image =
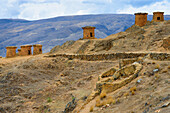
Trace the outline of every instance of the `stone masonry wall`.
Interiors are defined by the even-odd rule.
[[[153,15],[153,21],[158,22],[164,21],[164,12],[154,12]],[[159,18],[159,19],[158,20],[158,18]]]
[[[10,46],[12,47],[6,47],[7,51],[6,52],[6,58],[9,58],[17,56],[16,55],[16,51],[17,47],[14,47]]]
[[[43,54],[42,53],[42,45],[33,45],[34,49],[33,50],[33,55]]]
[[[142,26],[146,25],[147,21],[147,13],[136,13],[135,16],[135,25],[142,27]]]
[[[32,50],[31,49],[32,45],[28,46],[21,46],[21,56],[33,55],[32,54]]]
[[[95,35],[94,28],[87,28],[89,29],[84,29],[83,34],[83,39],[95,39]],[[92,33],[92,37],[91,38],[90,33]]]
[[[62,54],[50,55],[47,57],[55,57],[60,56],[65,57],[70,59],[74,59],[74,58],[83,60],[94,61],[107,60],[111,60],[124,59],[131,58],[146,57],[144,56],[148,55],[148,53],[114,53],[110,54],[100,54],[84,55],[78,54],[70,55]],[[170,60],[170,54],[166,53],[150,53],[150,58],[154,60]]]

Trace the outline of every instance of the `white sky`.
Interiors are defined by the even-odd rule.
[[[137,12],[146,12],[150,14],[155,11],[164,11],[165,13],[170,15],[170,0],[0,0],[0,18],[17,18],[30,20],[34,20],[48,18],[60,16],[74,15],[95,14],[109,14],[107,13],[116,14],[133,14]]]

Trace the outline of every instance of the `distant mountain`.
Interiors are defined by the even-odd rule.
[[[99,38],[104,38],[109,35],[124,31],[135,23],[135,19],[134,15],[124,14],[101,14],[99,15],[90,15],[70,16],[66,16],[47,19],[38,20],[34,21],[30,21],[17,19],[0,19],[0,56],[5,56],[5,47],[8,46],[17,46],[18,48],[22,45],[29,44],[42,44],[43,46],[43,52],[49,52],[54,46],[63,44],[65,42],[69,40],[78,40],[78,39],[83,37],[83,35],[81,27],[88,26],[95,26],[96,28],[96,37]],[[166,15],[164,20],[170,20],[170,15]],[[148,15],[148,20],[152,20],[152,15]]]

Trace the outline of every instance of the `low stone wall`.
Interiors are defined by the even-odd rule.
[[[109,69],[109,70],[105,72],[100,75],[99,76],[98,80],[100,80],[107,77],[113,76],[113,75],[116,71],[116,69],[114,68],[113,68]]]
[[[151,59],[156,60],[162,60],[160,61],[166,60],[170,60],[170,54],[164,53],[151,53],[150,56]]]
[[[149,54],[147,53],[114,53],[110,54],[94,54],[90,55],[78,54],[70,55],[62,54],[50,55],[46,57],[55,57],[60,56],[65,57],[71,59],[75,59],[73,58],[84,60],[93,61],[108,60],[114,60],[121,59],[134,58],[143,57]],[[150,58],[154,60],[170,60],[170,54],[166,53],[150,53]]]
[[[131,82],[132,80],[138,76],[138,74],[142,69],[142,65],[138,63],[134,63],[134,64],[126,66],[123,68],[115,72],[113,76],[111,77],[104,78],[97,82],[96,84],[96,88],[98,92],[98,94],[104,90],[107,93],[113,92],[114,91]],[[118,78],[122,77],[121,78],[121,79]]]
[[[127,58],[129,59],[122,59],[120,63],[121,63],[121,67],[124,67],[125,66],[133,63],[139,61],[139,59],[137,58],[129,58],[131,59]]]

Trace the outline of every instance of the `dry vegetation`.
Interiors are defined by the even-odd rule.
[[[64,110],[67,103],[73,100],[72,94],[76,99],[77,105],[73,112],[88,113],[88,112],[99,113],[115,113],[119,112],[124,113],[130,113],[134,112],[141,113],[154,112],[160,109],[160,113],[168,113],[169,111],[168,107],[161,107],[169,102],[170,94],[169,89],[170,77],[169,79],[170,71],[170,61],[164,61],[152,60],[148,57],[142,62],[143,68],[138,75],[138,77],[128,84],[111,93],[106,93],[103,89],[102,92],[91,99],[90,96],[96,89],[96,83],[100,74],[101,74],[112,67],[119,67],[119,60],[109,61],[104,60],[102,61],[89,61],[74,59],[70,59],[62,57],[43,57],[47,54],[41,54],[43,55],[24,57],[19,57],[7,59],[5,58],[1,58],[0,63],[0,112],[4,113],[7,112],[25,113],[30,112],[45,113],[60,113]],[[130,51],[132,52],[137,51],[149,51],[170,52],[161,46],[164,34],[169,36],[169,23],[165,25],[164,23],[157,23],[154,25],[146,26],[142,28],[131,27],[125,32],[110,36],[105,39],[102,39],[88,42],[86,41],[78,41],[69,47],[69,50],[60,50],[56,52],[76,53],[79,51],[86,53],[106,53]],[[86,44],[85,48],[82,47],[85,42]],[[126,78],[121,77],[119,81]]]

